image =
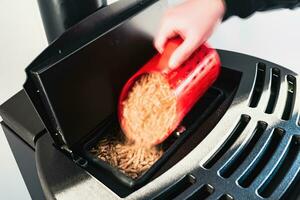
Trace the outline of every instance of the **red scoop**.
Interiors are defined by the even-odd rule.
[[[214,82],[217,78],[220,72],[220,60],[217,52],[206,44],[201,45],[189,58],[188,60],[176,69],[170,69],[168,64],[170,57],[174,51],[183,41],[179,38],[168,40],[164,52],[161,54],[157,54],[152,58],[129,79],[123,88],[119,99],[118,112],[119,122],[124,133],[126,136],[126,128],[123,123],[123,107],[122,103],[127,97],[128,93],[136,80],[143,74],[152,73],[159,73],[165,77],[174,93],[176,97],[177,104],[176,109],[177,116],[173,125],[168,132],[156,139],[153,144],[155,145],[164,141],[177,127],[185,116],[191,109],[193,106],[203,95]]]

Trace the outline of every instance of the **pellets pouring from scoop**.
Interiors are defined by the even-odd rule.
[[[149,146],[153,146],[162,142],[175,130],[185,116],[193,106],[203,95],[216,80],[220,72],[220,60],[217,52],[206,44],[204,44],[197,49],[184,64],[175,69],[171,69],[168,65],[170,57],[174,51],[183,41],[179,38],[168,40],[163,54],[157,54],[130,78],[124,86],[119,99],[118,112],[119,121],[122,129],[127,138],[134,142]]]
[[[148,146],[155,143],[156,140],[166,133],[171,129],[176,117],[176,98],[170,87],[170,86],[163,76],[157,73],[143,74],[140,79],[136,81],[131,90],[127,98],[123,103],[123,120],[122,124],[126,127],[125,131],[127,136],[129,140],[133,141],[138,144]]]

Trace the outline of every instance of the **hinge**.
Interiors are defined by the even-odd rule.
[[[55,134],[52,134],[53,138],[54,139],[56,144],[62,148],[64,150],[68,150],[68,148],[66,145],[66,142],[63,136],[60,131],[56,129],[57,130],[53,133]],[[70,151],[66,151],[68,152]]]
[[[69,149],[67,145],[63,145],[62,147],[61,145],[61,149],[68,154],[69,154],[69,155],[75,163],[82,167],[86,167],[88,163],[88,161],[80,156],[79,156],[75,154],[74,153],[71,149]]]

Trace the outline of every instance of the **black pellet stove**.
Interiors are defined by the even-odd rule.
[[[184,132],[175,131],[168,140],[163,143],[165,154],[147,173],[137,180],[124,179],[117,170],[99,163],[89,152],[89,146],[118,125],[116,114],[118,95],[126,80],[141,66],[156,53],[151,42],[164,10],[173,3],[165,0],[158,1],[148,0],[139,1],[121,0],[109,6],[104,2],[88,6],[89,10],[78,17],[79,22],[57,28],[44,14],[43,19],[50,44],[26,69],[27,79],[22,90],[2,105],[0,111],[3,121],[1,123],[28,189],[33,199],[161,199],[201,199],[300,199],[300,138],[299,107],[300,103],[297,74],[273,63],[253,57],[223,50],[218,50],[222,63],[222,71],[220,77],[201,99],[183,121]],[[63,12],[67,4],[59,4],[64,6],[56,7],[66,18],[70,12]],[[41,11],[46,8],[40,5]]]

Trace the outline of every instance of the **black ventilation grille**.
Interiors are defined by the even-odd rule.
[[[240,118],[233,127],[233,129],[228,128],[226,132],[222,132],[222,128],[218,128],[219,137],[227,135],[222,144],[210,157],[203,162],[194,174],[196,175],[199,184],[207,182],[211,183],[213,192],[205,194],[209,194],[208,199],[230,200],[235,198],[240,199],[295,199],[296,195],[290,194],[300,194],[299,188],[300,184],[300,117],[295,105],[297,105],[297,76],[281,68],[268,63],[261,62],[257,62],[254,81],[250,94],[250,102],[245,106],[256,109],[242,108],[238,110],[241,112]],[[231,117],[226,120],[233,121]]]
[[[201,176],[196,178],[201,181],[203,179],[208,182],[212,182],[215,187],[213,188],[216,193],[221,193],[217,199],[235,199],[231,194],[233,194],[242,197],[243,194],[248,195],[249,199],[276,199],[285,196],[287,192],[299,185],[300,177],[300,136],[292,135],[281,127],[279,127],[270,129],[265,121],[258,121],[249,138],[241,148],[236,148],[236,152],[233,152],[229,160],[229,161],[222,157],[217,161],[224,164],[219,168],[203,168],[198,169],[199,173],[194,173]],[[229,191],[227,187],[231,188]]]

